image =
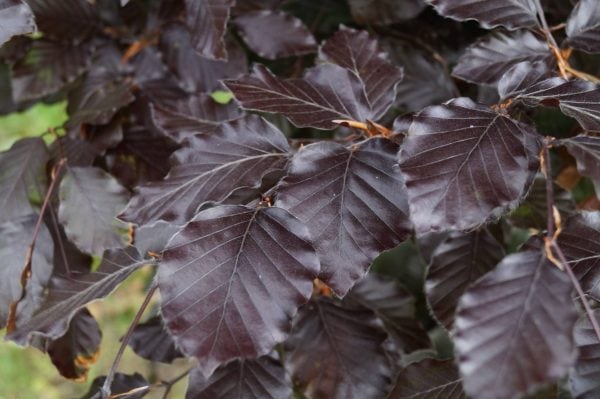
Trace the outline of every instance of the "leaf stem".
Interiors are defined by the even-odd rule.
[[[102,398],[107,399],[111,396],[111,387],[114,377],[114,375],[117,369],[123,354],[136,326],[139,322],[145,310],[158,287],[156,283],[150,288],[143,302],[137,312],[124,337],[123,338],[110,370],[107,375],[101,390]]]

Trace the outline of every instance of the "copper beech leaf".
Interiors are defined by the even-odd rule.
[[[567,148],[568,152],[575,157],[577,164],[577,168],[580,174],[591,179],[595,187],[597,196],[600,197],[600,137],[581,135],[561,140],[557,143]]]
[[[13,36],[34,32],[36,30],[36,26],[33,14],[28,5],[21,0],[0,0],[0,47]]]
[[[280,362],[269,355],[255,359],[237,360],[220,367],[208,378],[204,377],[201,370],[196,368],[191,373],[186,395],[186,399],[224,399],[228,398],[251,399],[256,398],[275,399],[292,397],[291,382]]]
[[[551,51],[546,43],[528,31],[518,31],[506,33],[495,33],[485,37],[466,49],[452,72],[453,75],[467,81],[480,84],[495,85],[509,68],[518,63],[525,61],[540,62],[540,67],[544,65],[548,71],[552,65],[554,58]]]
[[[493,269],[504,256],[503,247],[487,229],[483,228],[470,233],[452,232],[435,250],[427,271],[426,284],[426,291],[429,304],[436,318],[446,329],[450,330],[454,322],[455,312],[459,299],[469,286],[486,273]]]
[[[110,387],[111,389],[111,397],[116,397],[120,399],[142,399],[150,389],[149,386],[149,382],[140,374],[136,372],[136,373],[130,375],[117,372],[114,375],[113,381]],[[81,399],[103,399],[102,388],[106,378],[106,376],[100,376],[95,378],[89,390]]]
[[[228,22],[230,15],[230,10],[233,6],[236,0],[205,0],[201,1],[193,0],[185,0],[186,16],[186,22],[191,34],[192,43],[193,47],[201,56],[217,60],[227,60],[227,52],[224,39]]]
[[[528,61],[524,61],[516,64],[511,67],[503,74],[498,83],[498,90],[501,100],[505,100],[519,95],[535,84],[541,81],[551,77],[551,72],[548,68],[548,64],[543,61],[536,61],[532,62]]]
[[[572,297],[572,286],[567,276],[547,259],[544,252],[539,250],[530,250],[509,255],[502,260],[498,266],[471,286],[460,299],[456,316],[454,334],[455,350],[465,389],[469,396],[484,399],[500,399],[520,396],[541,385],[555,381],[564,376],[575,361],[576,355],[572,332],[578,315]]]
[[[410,364],[399,373],[389,399],[435,399],[439,398],[450,399],[466,399],[467,397],[463,390],[458,369],[453,360],[424,359],[418,362]]]
[[[158,272],[158,281],[162,299],[161,308],[163,318],[178,347],[187,355],[198,357],[200,371],[209,377],[218,366],[234,359],[252,358],[269,353],[275,345],[285,339],[291,326],[291,319],[298,307],[309,299],[312,291],[312,282],[319,270],[319,262],[311,243],[307,229],[303,224],[283,209],[272,207],[254,209],[246,206],[222,205],[202,211],[173,238],[164,252]]]
[[[157,362],[168,363],[172,363],[175,359],[185,357],[176,346],[173,337],[167,331],[161,316],[158,315],[150,318],[143,323],[138,324],[134,329],[128,344],[137,355],[145,359]]]
[[[58,212],[58,216],[65,229],[67,236],[82,252],[99,255],[107,249],[118,248],[125,246],[127,239],[128,228],[127,224],[115,218],[126,205],[129,196],[127,190],[118,183],[116,179],[98,167],[73,167],[68,169],[60,185],[60,204]]]
[[[33,11],[38,29],[47,37],[69,40],[76,38],[86,37],[92,33],[97,32],[101,29],[102,25],[98,8],[92,2],[77,0],[65,0],[58,2],[51,0],[27,0],[27,3]]]
[[[398,146],[388,139],[376,138],[353,145],[349,148],[333,142],[316,143],[304,147],[295,154],[288,169],[288,174],[280,184],[276,199],[276,205],[288,210],[306,224],[313,238],[322,266],[320,278],[342,297],[363,276],[374,259],[383,251],[394,247],[406,239],[412,230],[408,215],[408,207],[403,179],[397,167],[395,158]]]
[[[277,128],[258,116],[252,115],[219,126],[212,134],[200,134],[189,138],[185,146],[173,154],[174,165],[164,180],[140,186],[125,211],[121,215],[122,219],[142,225],[159,220],[182,223],[192,218],[202,204],[209,202],[220,202],[228,198],[235,190],[257,188],[265,174],[284,168],[288,154],[288,144],[286,138]]]
[[[572,13],[567,21],[566,28],[566,33],[568,37],[567,41],[570,46],[576,49],[591,53],[600,53],[600,3],[594,0],[580,0],[573,9]]]
[[[386,54],[380,49],[376,40],[370,37],[366,31],[359,31],[343,26],[322,45],[318,57],[324,61],[334,63],[354,72],[361,80],[365,95],[373,115],[370,119],[377,119],[385,113],[396,98],[396,86],[403,78],[402,69],[389,62]]]
[[[600,380],[597,378],[600,373],[600,343],[587,315],[582,315],[575,326],[574,331],[574,338],[579,352],[577,360],[569,375],[569,384],[574,398],[579,399],[593,399],[600,395]],[[596,320],[600,320],[600,311],[596,310],[592,313]]]
[[[286,370],[291,373],[292,379],[307,397],[318,399],[364,399],[385,397],[389,389],[391,368],[382,346],[386,336],[379,326],[376,318],[372,312],[364,308],[345,308],[327,299],[319,299],[304,306],[295,321],[292,334],[283,347],[288,351],[285,361]]]
[[[443,105],[428,107],[415,116],[400,151],[400,168],[406,182],[412,220],[418,234],[449,229],[471,229],[500,216],[507,210],[514,208],[527,191],[538,168],[537,151],[538,142],[533,128],[475,103],[466,98],[457,98]]]
[[[245,13],[235,18],[233,22],[238,29],[240,35],[250,49],[263,58],[273,60],[278,58],[296,56],[313,53],[317,50],[317,43],[309,29],[301,20],[286,12],[273,10],[259,10]]]
[[[536,7],[535,0],[488,0],[484,1],[470,0],[426,0],[435,7],[436,11],[442,15],[448,17],[461,21],[468,20],[476,20],[483,28],[490,29],[498,26],[502,26],[511,30],[521,28],[530,28],[538,26],[537,12]]]
[[[411,19],[417,16],[426,6],[424,0],[403,0],[401,6],[394,0],[348,0],[348,4],[353,17],[356,22],[361,25],[389,25]]]

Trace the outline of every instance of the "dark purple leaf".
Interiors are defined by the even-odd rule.
[[[46,349],[53,363],[63,377],[79,380],[85,379],[89,370],[90,365],[96,361],[99,353],[102,334],[98,324],[90,312],[84,307],[74,315],[70,322],[69,328],[63,336],[55,340],[50,340],[46,345]]]
[[[217,369],[207,380],[200,369],[194,369],[191,373],[186,396],[187,399],[223,399],[232,398],[247,399],[260,398],[269,399],[290,398],[292,394],[291,383],[279,361],[269,356],[264,356],[257,359],[233,361]]]
[[[135,229],[134,241],[134,245],[142,255],[152,252],[158,254],[162,253],[168,242],[182,227],[182,226],[162,221],[159,221],[152,224],[146,225],[139,228]]]
[[[87,167],[91,166],[98,155],[100,155],[100,151],[89,142],[75,135],[69,135],[71,134],[59,137],[51,144],[49,148],[52,160],[55,162],[62,158],[66,158],[68,166]]]
[[[298,56],[313,53],[317,50],[317,42],[310,31],[301,20],[285,12],[277,10],[261,10],[259,11],[252,11],[239,16],[234,20],[234,24],[238,29],[240,35],[251,50],[261,57],[272,60],[285,57]]]
[[[452,72],[454,76],[473,83],[492,85],[496,85],[507,70],[516,64],[526,61],[534,62],[538,61],[549,70],[554,62],[554,57],[547,44],[528,31],[520,31],[507,33],[497,33],[484,37],[468,48],[458,61]]]
[[[466,395],[463,390],[458,370],[453,360],[424,359],[416,363],[411,364],[401,371],[396,380],[395,386],[388,399],[467,399]]]
[[[573,10],[566,24],[566,33],[568,37],[567,41],[571,47],[590,53],[600,53],[600,4],[595,0],[580,0]]]
[[[533,62],[525,61],[514,65],[504,73],[498,83],[498,92],[502,100],[517,96],[522,93],[535,84],[550,77],[551,72],[548,68],[548,64],[543,61],[537,61]]]
[[[288,146],[285,136],[272,125],[261,118],[254,115],[223,124],[212,134],[200,135],[189,138],[185,147],[177,151],[173,156],[175,164],[165,180],[141,186],[121,216],[125,220],[142,225],[159,220],[182,223],[192,218],[203,203],[210,202],[220,202],[235,194],[234,191],[259,187],[262,179],[267,173],[284,167],[288,154]]]
[[[7,64],[13,64],[23,58],[26,54],[32,44],[33,44],[34,40],[27,36],[15,36],[7,42],[0,46],[0,61],[1,61]]]
[[[552,106],[558,106],[563,113],[576,119],[585,130],[594,131],[600,131],[600,86],[596,84],[586,81],[576,80],[566,81],[559,77],[555,77],[537,83],[514,98],[523,102],[527,105],[532,106],[541,104]]]
[[[47,289],[48,293],[42,305],[32,317],[25,317],[17,312],[16,329],[6,336],[7,338],[21,345],[25,345],[32,341],[36,336],[55,339],[65,334],[69,322],[77,311],[92,301],[106,297],[123,281],[135,271],[146,264],[151,262],[142,260],[135,248],[129,247],[125,249],[113,251],[107,251],[97,271],[88,273],[84,272],[73,271],[69,274],[58,273],[52,277]]]
[[[431,347],[431,343],[426,332],[415,318],[414,297],[395,282],[369,272],[363,279],[358,282],[344,299],[344,303],[348,305],[357,304],[365,308],[371,309],[384,323],[385,330],[394,338],[396,347],[406,354],[417,350]]]
[[[600,197],[600,137],[579,135],[571,138],[560,140],[559,144],[567,148],[568,152],[575,157],[577,164],[577,168],[580,174],[591,179],[595,187],[597,196]]]
[[[429,304],[436,318],[446,329],[451,330],[454,322],[456,307],[460,298],[470,285],[482,276],[494,268],[504,257],[503,247],[487,229],[484,228],[470,233],[452,232],[434,252],[428,268],[426,283],[426,291]]]
[[[28,5],[21,0],[0,0],[0,46],[4,45],[11,37],[33,32],[36,30],[36,26],[32,12]]]
[[[167,363],[171,363],[176,359],[184,356],[176,346],[173,337],[167,331],[164,326],[161,316],[154,316],[145,322],[137,325],[134,330],[128,344],[136,354],[145,359],[158,362]]]
[[[449,229],[471,229],[500,216],[507,210],[515,207],[525,194],[538,168],[537,151],[531,150],[537,143],[534,129],[502,114],[498,114],[486,107],[476,104],[467,98],[457,98],[443,105],[429,107],[416,115],[400,150],[400,167],[406,181],[412,220],[418,234]]]
[[[389,25],[411,19],[415,17],[425,8],[426,4],[421,0],[404,0],[400,3],[394,0],[348,0],[351,12],[354,19],[358,24],[365,25]]]
[[[396,98],[395,86],[402,80],[403,75],[402,70],[389,62],[385,53],[381,51],[376,40],[372,39],[366,31],[359,31],[342,26],[338,31],[324,43],[319,52],[319,58],[324,61],[333,63],[352,71],[360,78],[372,115],[370,119],[378,119],[384,115]]]
[[[88,44],[66,45],[62,43],[42,39],[34,41],[26,56],[12,67],[12,90],[15,101],[20,102],[27,100],[40,98],[60,90],[65,84],[69,83],[82,74],[91,62],[92,47]]]
[[[91,2],[84,0],[62,0],[58,2],[51,0],[26,0],[33,11],[38,28],[44,35],[44,37],[58,38],[67,40],[80,39],[100,30],[102,27],[99,10]]]
[[[588,317],[584,315],[580,318],[575,326],[574,333],[575,340],[579,353],[578,358],[569,376],[570,388],[574,398],[579,399],[592,399],[597,398],[600,394],[600,380],[598,377],[600,374],[600,344]],[[600,310],[595,310],[593,314],[596,320],[600,320]]]
[[[273,113],[282,113],[295,125],[299,127],[314,127],[320,129],[332,129],[338,126],[330,121],[337,119],[348,119],[362,121],[369,119],[377,119],[371,110],[370,105],[366,97],[363,84],[359,77],[353,72],[334,64],[324,64],[307,70],[303,78],[281,79],[274,75],[265,67],[259,64],[254,67],[252,74],[236,80],[228,80],[224,82],[244,108],[251,110]]]
[[[299,306],[307,301],[312,291],[312,282],[319,270],[319,262],[309,239],[308,231],[298,220],[282,209],[274,207],[252,209],[244,206],[218,206],[201,212],[172,239],[164,253],[158,272],[158,279],[162,302],[162,315],[177,345],[188,355],[198,357],[200,370],[207,377],[220,365],[234,359],[252,358],[269,353],[274,345],[285,340],[291,326],[291,319]]]
[[[136,84],[143,87],[146,82],[149,82],[164,79],[168,73],[168,68],[163,62],[162,55],[158,49],[152,46],[153,47],[146,47],[133,57],[130,62],[134,74],[133,79]]]
[[[293,158],[287,175],[280,185],[276,200],[276,205],[288,210],[307,225],[312,236],[322,265],[320,278],[340,296],[344,296],[354,283],[364,275],[372,262],[382,251],[395,247],[407,238],[411,231],[404,183],[396,163],[397,144],[386,139],[374,138],[348,148],[333,142],[316,143],[302,148]]]
[[[192,94],[200,92],[208,93],[224,87],[218,82],[225,78],[236,78],[247,72],[247,62],[245,53],[233,42],[227,44],[228,60],[224,61],[212,60],[199,56],[193,49],[189,32],[182,26],[178,24],[171,24],[166,28],[161,37],[160,46],[163,52],[165,62],[179,81],[183,89]]]
[[[110,175],[101,169],[93,167],[73,167],[68,169],[60,185],[60,205],[58,213],[59,219],[65,229],[67,237],[83,252],[97,255],[102,254],[104,250],[123,247],[127,241],[128,225],[115,218],[125,207],[129,196],[126,190]]]
[[[576,355],[572,333],[577,314],[572,297],[572,287],[568,277],[546,258],[544,251],[533,250],[508,255],[497,267],[479,280],[465,292],[459,303],[455,323],[454,337],[455,349],[466,392],[472,397],[494,399],[512,398],[534,390],[540,385],[555,381],[564,376],[575,361]]]
[[[558,243],[569,262],[571,267],[578,278],[585,292],[597,300],[600,300],[600,212],[591,212],[589,213],[583,213],[568,220],[565,225],[558,239]]]
[[[201,1],[193,0],[184,0],[186,8],[186,23],[191,32],[191,37],[193,48],[203,57],[219,60],[227,60],[228,56],[224,40],[231,7],[233,7],[235,0],[205,0]]]
[[[176,141],[180,143],[186,138],[199,133],[212,133],[221,123],[233,120],[243,116],[242,112],[234,102],[230,102],[227,104],[220,104],[214,101],[208,94],[201,94],[195,95],[191,95],[173,102],[158,102],[153,105],[152,117],[157,126],[166,134]]]
[[[46,179],[45,168],[50,156],[43,140],[39,138],[27,138],[18,141],[7,151],[0,153],[0,223],[12,220],[16,218],[30,214],[43,202],[46,188]]]
[[[437,12],[444,16],[460,21],[469,20],[477,20],[483,28],[490,29],[499,26],[503,26],[511,30],[521,28],[530,28],[538,26],[537,11],[536,12],[535,0],[489,0],[483,1],[463,0],[428,0],[428,2],[434,6]]]
[[[279,7],[285,0],[236,0],[235,6],[232,10],[232,16],[236,17],[237,16],[242,15],[246,13],[261,10],[273,10]]]
[[[0,224],[0,258],[2,262],[0,266],[0,328],[6,325],[10,304],[21,297],[21,275],[25,265],[28,248],[33,238],[35,224],[39,215],[35,213],[23,216],[15,216],[10,220]],[[44,295],[44,289],[48,282],[52,273],[53,263],[53,246],[51,237],[47,228],[43,224],[37,238],[32,258],[32,273],[26,285],[26,296],[19,304],[17,311],[21,314],[30,315],[38,308]]]
[[[300,387],[308,397],[318,399],[364,399],[385,397],[390,385],[391,368],[382,346],[386,335],[380,328],[374,315],[370,310],[355,308],[344,308],[328,300],[321,299],[304,306],[296,319],[291,336],[285,344],[285,348],[288,352],[285,359],[286,368],[290,373],[295,384]]]
[[[140,399],[144,397],[149,390],[149,382],[140,374],[136,373],[132,375],[129,375],[117,372],[111,385],[111,397],[117,397],[120,399]],[[103,399],[101,389],[106,378],[105,375],[95,378],[87,394],[80,399]]]

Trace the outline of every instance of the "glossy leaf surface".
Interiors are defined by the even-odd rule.
[[[207,377],[220,365],[234,359],[252,358],[269,353],[275,344],[283,341],[289,331],[291,319],[299,306],[308,300],[312,291],[312,281],[319,271],[319,263],[310,241],[307,229],[295,218],[280,208],[251,208],[243,206],[218,206],[201,212],[173,238],[164,253],[158,273],[158,279],[162,302],[162,315],[176,343],[186,354],[198,357],[199,367]]]
[[[0,47],[13,36],[30,33],[36,30],[36,26],[32,12],[27,4],[20,0],[2,0],[0,3],[0,22],[2,26],[0,29]]]
[[[313,238],[322,266],[320,278],[329,285],[342,297],[359,278],[363,276],[373,260],[381,251],[393,248],[408,237],[411,227],[409,220],[404,184],[395,160],[398,145],[386,139],[375,138],[348,148],[336,143],[318,143],[304,147],[294,157],[286,175],[279,188],[275,204],[289,211],[305,223]]]
[[[451,399],[466,399],[467,397],[462,388],[461,379],[457,368],[453,360],[424,359],[419,362],[410,364],[400,372],[396,380],[394,388],[389,397],[391,399],[434,399],[438,398]]]
[[[536,152],[531,150],[531,140],[535,141],[533,128],[476,104],[466,98],[458,98],[444,105],[428,107],[415,117],[400,151],[400,168],[406,182],[412,220],[418,234],[447,229],[471,229],[499,216],[508,209],[513,208],[525,193],[538,167]]]
[[[552,72],[548,69],[548,65],[543,61],[538,61],[532,62],[528,61],[524,61],[514,65],[504,73],[498,83],[498,92],[502,100],[505,100],[519,95],[535,84],[550,77]]]
[[[576,359],[572,331],[577,315],[574,303],[571,298],[572,287],[567,276],[546,259],[543,251],[531,250],[509,255],[492,271],[479,280],[467,290],[459,302],[454,332],[457,357],[466,392],[471,396],[482,398],[504,398],[517,396],[531,390],[536,386],[554,381],[564,376]]]
[[[232,0],[206,0],[202,1],[190,0],[185,0],[186,12],[186,23],[191,32],[192,43],[195,50],[201,55],[208,58],[219,60],[227,60],[227,52],[224,38],[230,14],[230,10],[236,1]]]
[[[568,42],[570,46],[576,49],[591,53],[596,53],[600,52],[600,4],[593,0],[579,0],[572,12],[566,24],[566,31],[568,38]]]

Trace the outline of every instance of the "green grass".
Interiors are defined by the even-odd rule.
[[[6,150],[17,140],[24,137],[29,137],[40,136],[46,132],[52,127],[60,127],[67,119],[66,106],[66,102],[59,102],[52,104],[47,104],[39,103],[22,112],[9,114],[10,115],[0,116],[0,151]],[[53,140],[53,137],[47,135],[48,140]]]

